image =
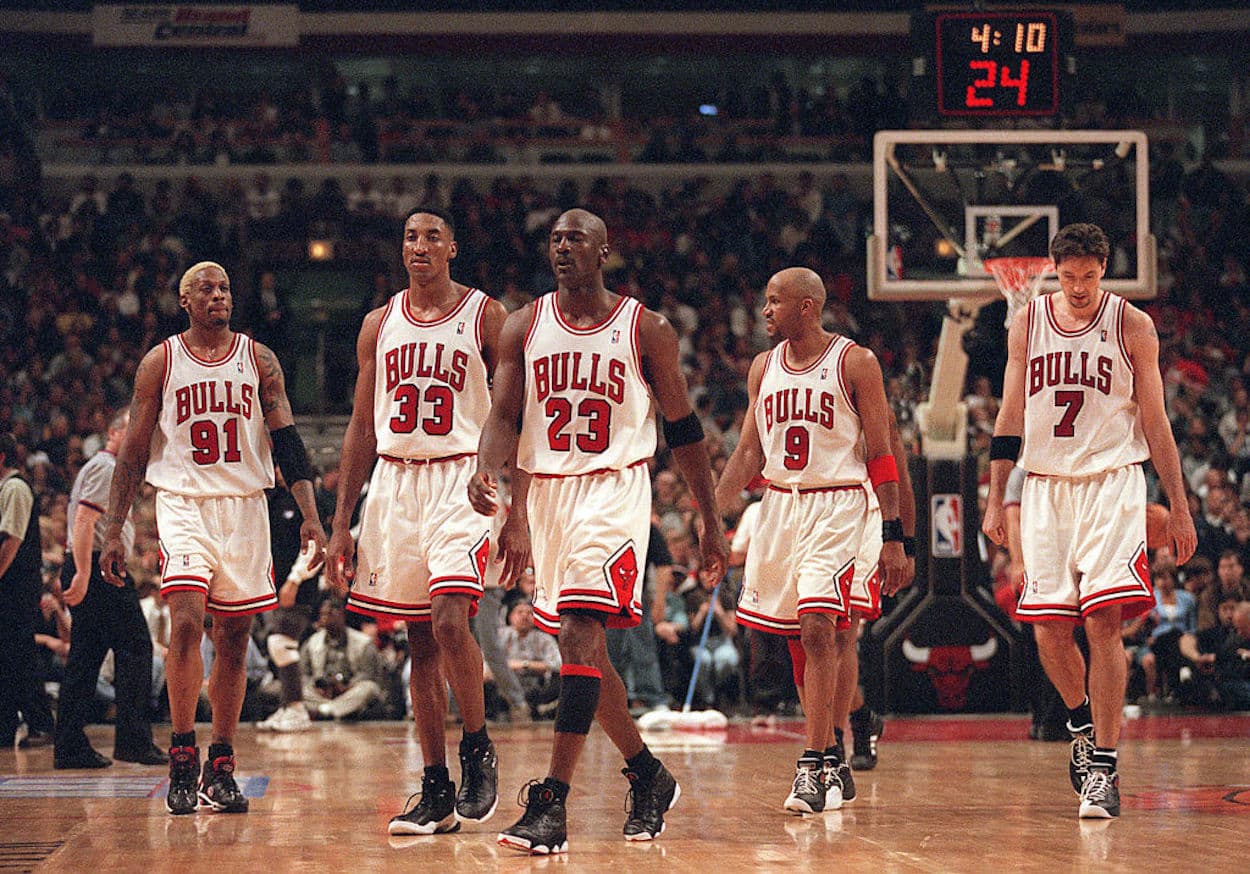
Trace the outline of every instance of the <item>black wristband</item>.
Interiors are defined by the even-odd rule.
[[[288,488],[300,480],[314,481],[314,473],[308,460],[306,450],[295,426],[290,425],[270,432],[273,443],[273,460],[278,464]]]
[[[1022,438],[1018,436],[1002,435],[1004,436],[992,436],[990,450],[990,461],[1005,460],[1014,462],[1018,459],[1022,446]]]
[[[902,524],[900,519],[896,518],[882,521],[882,538],[883,542],[895,541],[902,542],[905,540]]]
[[[701,422],[696,413],[692,412],[686,416],[676,421],[669,421],[661,417],[663,430],[666,442],[671,449],[702,442],[705,436]]]
[[[915,557],[917,553],[916,538],[913,536],[904,536],[902,540],[903,548],[905,556],[910,557]]]

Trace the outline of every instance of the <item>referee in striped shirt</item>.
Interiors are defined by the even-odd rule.
[[[153,646],[133,582],[128,576],[123,587],[107,583],[99,569],[99,558],[105,531],[104,519],[118,451],[129,425],[129,408],[124,408],[110,421],[106,445],[83,466],[74,482],[68,507],[69,539],[61,576],[65,599],[72,612],[70,651],[61,688],[54,752],[54,766],[59,769],[104,768],[113,762],[92,748],[83,728],[94,706],[96,683],[106,653],[112,648],[115,658],[116,720],[114,759],[151,765],[167,764],[168,756],[153,743],[148,713],[148,700],[152,686]],[[122,531],[128,554],[133,550],[134,526],[128,518]]]

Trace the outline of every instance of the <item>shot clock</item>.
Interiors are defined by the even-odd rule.
[[[915,58],[916,73],[930,86],[922,90],[932,95],[939,118],[995,118],[1056,116],[1061,112],[1061,86],[1068,65],[1072,33],[1071,14],[1059,10],[987,11],[941,11],[918,14],[913,21],[913,38],[927,57]]]

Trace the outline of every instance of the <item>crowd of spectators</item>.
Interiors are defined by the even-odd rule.
[[[524,178],[498,178],[488,185],[434,176],[356,179],[349,191],[332,179],[310,194],[296,175],[279,187],[265,174],[214,190],[193,176],[174,173],[145,191],[125,172],[104,183],[87,174],[70,196],[54,197],[45,185],[5,183],[0,199],[0,427],[15,435],[19,462],[37,495],[48,591],[44,645],[51,681],[67,640],[58,623],[57,575],[65,545],[67,491],[79,466],[100,447],[109,416],[127,401],[142,352],[183,326],[175,285],[187,263],[209,256],[234,270],[250,245],[305,237],[315,226],[375,244],[383,259],[369,289],[362,290],[361,314],[399,286],[396,228],[412,206],[428,202],[449,208],[457,220],[456,279],[481,287],[513,309],[553,285],[545,254],[546,228],[562,209],[581,204],[603,217],[611,231],[613,251],[606,273],[611,286],[666,314],[679,333],[682,358],[715,466],[722,465],[737,441],[746,402],[745,381],[752,356],[769,345],[759,312],[764,283],[780,267],[802,264],[817,270],[830,292],[826,323],[872,349],[882,363],[890,399],[912,452],[921,449],[914,408],[926,395],[942,310],[929,304],[869,304],[864,294],[863,237],[869,210],[842,176],[802,173],[792,185],[761,173],[721,190],[697,175],[653,189],[613,176],[547,187]],[[1198,556],[1182,568],[1169,567],[1166,554],[1155,560],[1196,603],[1192,627],[1170,614],[1165,631],[1142,637],[1145,696],[1179,696],[1183,666],[1191,678],[1209,673],[1206,656],[1219,651],[1212,628],[1242,634],[1225,600],[1250,601],[1250,392],[1250,216],[1245,193],[1208,161],[1189,171],[1165,155],[1154,171],[1176,183],[1154,191],[1160,236],[1160,295],[1147,306],[1159,328],[1167,401],[1200,534]],[[743,674],[745,645],[724,615],[733,602],[732,582],[716,601],[698,585],[692,500],[663,455],[655,466],[655,527],[668,555],[653,563],[672,578],[668,597],[652,614],[664,701],[683,696],[698,632],[709,608],[715,612],[707,684],[698,689],[699,703],[746,707],[753,692]],[[235,273],[235,327],[261,336],[284,357],[295,354],[283,333],[289,322],[270,270]],[[378,715],[403,713],[403,629],[365,627],[380,656],[363,670],[372,686],[356,693]],[[968,381],[970,451],[984,470],[1001,369],[1001,342],[971,363]],[[150,499],[140,504],[133,574],[152,598],[158,554]],[[528,671],[534,711],[550,703],[552,666],[513,635],[507,641]],[[322,717],[340,715],[335,699],[309,675],[311,707]],[[329,380],[325,389],[339,405],[350,397],[350,372]],[[278,123],[298,108],[271,101],[252,115]],[[165,95],[162,113],[195,120],[199,111]],[[333,608],[320,617],[318,637],[341,636]],[[331,504],[335,474],[331,464],[318,488]],[[267,683],[262,657],[255,678],[258,691]],[[987,580],[1000,569],[991,555]],[[351,119],[348,100],[337,110]],[[1209,688],[1194,700],[1212,701]]]
[[[780,70],[754,89],[727,84],[701,108],[657,100],[653,94],[624,95],[625,111],[610,114],[599,85],[564,83],[560,95],[541,89],[527,95],[510,86],[428,88],[420,83],[402,84],[392,75],[373,88],[368,82],[351,83],[330,65],[315,78],[280,94],[268,88],[243,93],[204,86],[124,93],[112,87],[97,93],[79,83],[75,88],[43,95],[37,104],[42,146],[59,160],[75,159],[104,164],[269,165],[314,162],[351,163],[556,163],[564,161],[666,163],[867,160],[875,130],[907,126],[909,110],[896,75],[864,76],[854,83],[829,82],[818,87],[792,86]]]

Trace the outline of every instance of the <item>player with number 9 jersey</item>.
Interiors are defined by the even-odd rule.
[[[801,615],[815,611],[845,618],[861,533],[866,516],[867,499],[863,485],[868,478],[862,423],[845,381],[845,357],[857,344],[842,335],[830,336],[822,353],[799,367],[789,338],[767,353],[752,411],[764,459],[762,475],[770,482],[760,509],[760,530],[771,532],[749,549],[738,616],[739,623],[770,633],[799,634]]]
[[[797,368],[788,363],[790,342],[784,339],[767,357],[755,411],[756,422],[765,456],[764,477],[777,486],[808,488],[842,485],[860,485],[868,479],[860,416],[849,398],[844,381],[845,356],[856,344],[845,336],[833,336],[823,355],[807,367]]]

